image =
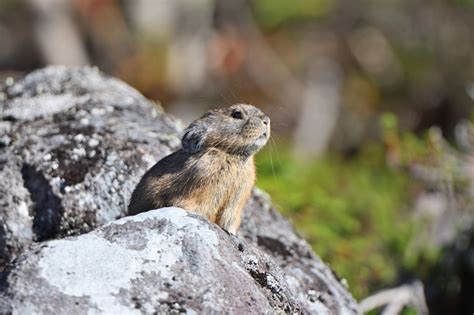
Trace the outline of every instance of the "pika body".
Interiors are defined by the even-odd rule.
[[[133,215],[150,210],[170,206],[176,206],[200,215],[217,224],[230,233],[235,234],[240,226],[242,211],[251,194],[256,178],[254,156],[267,142],[270,136],[270,118],[259,109],[251,105],[243,104],[237,104],[226,108],[210,110],[189,125],[184,131],[181,143],[182,147],[175,152],[163,158],[144,174],[132,194],[128,209],[129,214]]]

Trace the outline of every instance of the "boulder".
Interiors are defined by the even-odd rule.
[[[167,116],[159,107],[119,80],[105,76],[94,68],[49,67],[32,73],[16,82],[9,80],[0,89],[0,254],[0,312],[29,313],[73,312],[78,313],[158,312],[237,313],[275,313],[359,314],[358,306],[346,288],[337,277],[312,251],[309,245],[295,233],[291,225],[273,208],[267,195],[259,190],[255,191],[245,210],[242,225],[237,236],[230,235],[212,223],[176,208],[160,209],[136,216],[124,218],[131,192],[143,173],[157,161],[179,147],[182,127],[178,121]]]
[[[227,313],[260,314],[270,311],[292,313],[301,311],[288,288],[278,267],[265,255],[251,246],[228,234],[216,225],[208,223],[202,218],[178,208],[165,208],[114,221],[88,234],[40,243],[19,256],[18,261],[8,275],[8,292],[12,296],[10,304],[15,313],[24,314],[71,313],[76,314],[87,311],[112,314],[169,313],[173,311],[195,314]]]
[[[126,215],[128,201],[134,187],[147,168],[179,146],[178,135],[181,129],[178,123],[172,120],[135,90],[116,79],[104,76],[94,68],[80,68],[50,67],[30,74],[17,82],[9,82],[0,91],[0,152],[0,241],[0,265],[13,257],[26,245],[34,241],[40,241],[87,232],[96,227]]]

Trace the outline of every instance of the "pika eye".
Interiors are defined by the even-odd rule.
[[[243,115],[241,111],[239,110],[234,110],[231,115],[231,117],[235,118],[236,119],[242,119],[243,117]]]

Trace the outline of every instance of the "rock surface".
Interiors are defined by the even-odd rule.
[[[243,223],[238,237],[229,235],[214,224],[176,209],[160,210],[114,221],[126,215],[126,207],[133,188],[147,168],[179,146],[180,124],[166,115],[132,88],[91,68],[75,68],[53,67],[37,71],[16,82],[0,87],[0,253],[0,311],[48,313],[52,310],[64,312],[113,313],[117,311],[159,312],[195,312],[275,313],[359,314],[358,305],[332,272],[311,250],[308,244],[295,234],[290,224],[277,213],[264,193],[256,190],[246,207]]]
[[[260,314],[273,310],[277,312],[295,313],[301,311],[288,289],[278,267],[274,266],[269,259],[251,246],[244,245],[214,224],[210,224],[202,218],[178,208],[164,208],[113,222],[88,234],[43,243],[20,255],[18,262],[8,276],[9,290],[12,296],[10,304],[17,314],[80,313],[88,310],[94,313],[124,314],[157,313],[168,313],[174,310],[197,314],[219,313],[224,310],[229,313]]]
[[[0,246],[0,265],[16,254],[26,245],[34,241],[41,241],[89,231],[93,228],[124,216],[132,190],[145,170],[158,160],[179,146],[179,126],[166,115],[157,112],[154,106],[136,91],[118,80],[105,77],[93,68],[69,69],[61,67],[54,67],[32,73],[15,83],[3,87],[0,97],[4,101],[0,103],[0,198],[0,237],[7,246]]]

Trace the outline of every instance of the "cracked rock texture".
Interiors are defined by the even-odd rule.
[[[32,73],[20,80],[0,87],[0,313],[146,313],[277,313],[356,314],[360,313],[351,295],[332,272],[311,250],[308,244],[294,233],[292,226],[276,212],[265,193],[256,190],[246,207],[242,224],[237,237],[229,235],[217,226],[178,208],[161,209],[123,219],[132,190],[144,172],[158,160],[178,148],[182,125],[169,117],[129,86],[92,68],[49,67]]]
[[[180,129],[177,124],[165,115],[157,111],[154,106],[136,91],[118,80],[104,76],[92,68],[71,69],[60,67],[53,67],[34,72],[10,86],[4,86],[1,91],[0,114],[0,207],[0,237],[5,245],[0,248],[0,265],[15,255],[26,245],[34,241],[42,241],[85,232],[125,215],[129,197],[140,176],[157,160],[168,154],[179,146],[178,134]]]

